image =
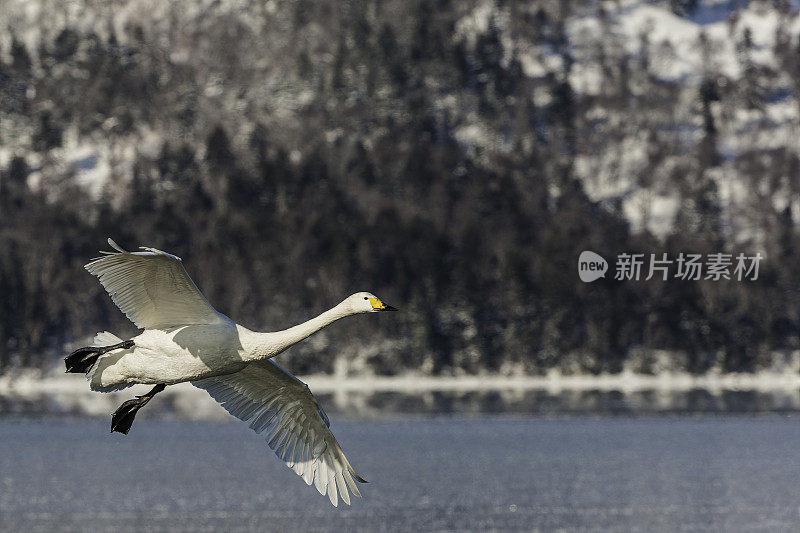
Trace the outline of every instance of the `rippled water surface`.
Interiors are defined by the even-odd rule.
[[[673,531],[677,530],[792,531],[800,527],[800,420],[792,416],[701,416],[521,418],[482,416],[478,418],[394,418],[390,420],[334,420],[332,427],[356,469],[371,482],[363,487],[364,499],[336,509],[276,459],[261,439],[238,422],[157,420],[143,413],[128,436],[108,433],[108,420],[51,418],[31,419],[0,418],[0,527],[5,531],[95,530],[278,531],[303,530],[481,530],[490,528],[512,530],[610,530]]]

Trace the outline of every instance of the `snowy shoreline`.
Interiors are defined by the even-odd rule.
[[[586,374],[565,375],[557,371],[552,371],[542,376],[507,376],[490,374],[457,376],[420,376],[416,375],[388,376],[342,376],[318,374],[298,377],[316,393],[357,392],[392,392],[419,393],[431,391],[489,391],[512,390],[539,390],[555,393],[563,391],[615,391],[626,392],[649,391],[685,391],[699,389],[711,391],[724,390],[777,391],[800,390],[800,374],[765,371],[753,373],[712,373],[697,375],[680,372],[669,372],[656,375],[642,374],[625,371],[617,374],[590,375]],[[79,376],[51,376],[39,377],[35,371],[0,375],[0,396],[24,396],[43,392],[57,394],[90,392],[86,381]],[[182,384],[171,389],[185,389],[187,385]]]
[[[795,412],[800,411],[800,374],[763,371],[755,374],[719,374],[693,375],[682,373],[647,375],[625,372],[613,375],[563,375],[554,371],[545,376],[500,376],[496,375],[449,377],[401,376],[397,377],[348,377],[320,375],[301,376],[329,412],[362,417],[384,417],[390,414],[438,413],[461,414],[500,413],[536,415],[622,413],[657,413]],[[34,372],[0,376],[0,415],[42,415],[53,414],[106,417],[124,401],[149,390],[149,386],[138,385],[124,391],[102,394],[91,391],[82,376],[40,376]],[[147,416],[201,420],[233,420],[205,392],[186,383],[167,387]]]
[[[626,392],[649,391],[686,391],[698,389],[711,391],[724,390],[746,390],[766,392],[775,391],[800,390],[800,374],[765,371],[753,373],[712,373],[696,375],[680,372],[669,372],[656,375],[635,373],[626,371],[615,374],[582,374],[566,375],[554,370],[542,376],[507,376],[488,374],[471,376],[418,376],[414,375],[392,376],[340,376],[321,374],[299,376],[315,393],[358,392],[403,392],[411,394],[432,391],[489,391],[512,390],[539,390],[555,393],[563,391],[615,391]],[[40,393],[61,394],[90,392],[86,381],[79,376],[53,376],[39,377],[35,371],[0,375],[0,396],[24,396]],[[189,385],[181,384],[171,389],[184,389]]]

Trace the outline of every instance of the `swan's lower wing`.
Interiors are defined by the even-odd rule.
[[[350,504],[348,488],[356,495],[361,496],[354,480],[365,482],[355,471],[346,458],[339,444],[329,429],[329,420],[306,385],[270,360],[251,363],[244,369],[236,373],[192,382],[197,387],[204,389],[232,415],[246,422],[251,420],[250,427],[258,433],[264,432],[270,448],[309,485],[313,482],[318,491],[323,495],[327,494],[332,504],[337,507],[339,495],[345,503]]]

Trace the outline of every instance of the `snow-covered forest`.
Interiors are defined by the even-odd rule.
[[[181,255],[190,274],[216,308],[252,329],[281,329],[330,307],[352,291],[370,290],[403,312],[331,327],[280,357],[294,372],[477,374],[535,374],[554,368],[567,372],[754,370],[793,358],[800,344],[800,2],[781,0],[564,1],[408,0],[248,0],[112,1],[0,0],[0,346],[0,368],[54,366],[66,352],[105,328],[124,336],[135,331],[83,266],[112,237],[125,247],[152,246]],[[586,285],[577,276],[577,258],[586,249],[610,258],[626,253],[760,253],[764,256],[757,281],[615,280],[613,275]]]

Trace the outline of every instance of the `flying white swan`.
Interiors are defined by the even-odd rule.
[[[125,251],[109,238],[109,245],[116,250],[92,261],[84,267],[97,277],[121,311],[144,332],[126,341],[108,332],[97,333],[91,346],[78,349],[65,358],[67,372],[86,373],[92,390],[105,392],[123,389],[135,384],[156,384],[150,392],[122,404],[113,415],[111,430],[127,434],[137,411],[168,385],[189,381],[195,386],[205,390],[232,415],[246,422],[258,433],[265,432],[269,447],[310,486],[311,482],[336,507],[339,498],[350,504],[349,489],[361,496],[354,480],[365,482],[353,469],[329,428],[329,420],[305,384],[269,359],[340,318],[354,314],[396,310],[368,292],[356,293],[329,310],[306,322],[282,331],[263,333],[250,331],[214,309],[190,278],[179,257],[153,248],[144,248],[138,252]]]

